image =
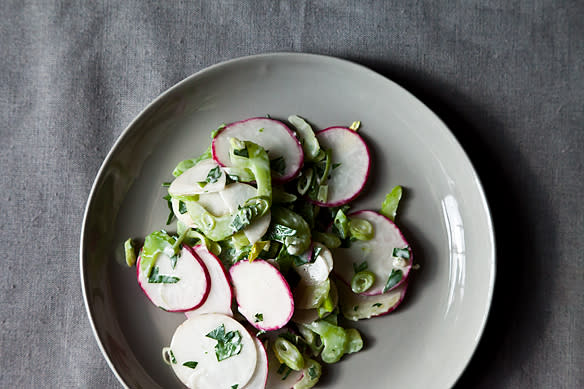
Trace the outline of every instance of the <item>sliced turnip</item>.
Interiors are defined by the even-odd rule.
[[[369,296],[353,293],[349,287],[343,283],[339,283],[338,287],[339,291],[339,303],[342,313],[347,319],[355,321],[362,319],[367,319],[378,316],[386,315],[396,309],[399,304],[403,301],[407,287],[408,282],[406,281],[391,291],[378,295]]]
[[[253,337],[253,339],[257,349],[257,359],[256,368],[250,380],[243,389],[265,389],[268,375],[268,359],[267,352],[263,344],[257,337]]]
[[[313,253],[319,252],[313,262],[308,263],[295,267],[295,269],[298,273],[303,281],[308,284],[317,284],[323,282],[328,278],[329,274],[333,268],[333,260],[331,252],[327,247],[320,243],[314,241],[312,250],[309,250],[312,257]]]
[[[193,255],[199,258],[207,268],[210,279],[210,289],[207,297],[204,303],[196,309],[184,312],[189,317],[206,313],[220,313],[230,316],[234,316],[231,308],[232,298],[232,291],[224,267],[220,260],[203,245],[198,245],[193,248],[187,247],[187,250],[191,251]]]
[[[177,328],[172,339],[169,352],[170,356],[169,360],[174,371],[178,378],[189,388],[231,388],[235,385],[241,389],[249,382],[256,368],[258,352],[252,337],[242,325],[231,317],[220,314],[202,314],[188,319]]]
[[[230,145],[230,139],[234,137],[243,141],[251,141],[263,147],[268,153],[270,160],[283,159],[282,169],[280,173],[272,172],[273,179],[280,182],[288,181],[296,176],[302,165],[304,157],[302,147],[295,135],[286,125],[279,121],[266,118],[252,118],[236,122],[228,125],[217,134],[212,143],[213,159],[223,166],[232,166],[229,155]]]
[[[367,180],[370,168],[370,155],[369,150],[366,144],[358,133],[348,128],[342,127],[331,127],[318,132],[316,135],[321,148],[332,151],[332,168],[327,182],[328,188],[327,200],[323,203],[316,200],[309,200],[318,205],[328,207],[339,206],[345,204],[357,197],[364,187]]]
[[[288,323],[294,311],[294,300],[288,284],[280,272],[268,262],[263,260],[256,260],[252,262],[244,261],[238,262],[230,268],[230,276],[234,289],[239,311],[248,321],[251,325],[260,330],[270,331],[281,328]]]
[[[224,188],[226,181],[226,175],[218,164],[213,159],[208,159],[199,162],[179,176],[170,184],[168,191],[171,196],[188,196],[197,194],[218,192]]]
[[[145,293],[154,304],[168,311],[179,312],[194,309],[202,305],[208,296],[210,288],[210,277],[207,269],[200,259],[192,254],[185,246],[181,251],[179,257],[173,259],[164,253],[159,254],[149,277],[140,265],[141,257],[137,262],[137,274],[138,282]]]
[[[397,226],[389,219],[375,211],[365,210],[348,215],[350,219],[357,218],[369,221],[373,227],[374,237],[370,240],[365,241],[357,240],[351,242],[349,248],[338,248],[334,250],[334,270],[336,275],[349,286],[356,270],[367,270],[374,273],[375,280],[372,286],[362,294],[369,295],[377,295],[397,287],[406,280],[412,265],[413,257],[410,247]]]
[[[233,183],[226,186],[220,193],[221,198],[231,213],[237,212],[239,206],[243,205],[250,198],[257,196],[257,190],[252,185],[241,183]],[[243,230],[245,235],[252,244],[261,239],[269,228],[271,218],[270,210],[264,215],[256,220]]]

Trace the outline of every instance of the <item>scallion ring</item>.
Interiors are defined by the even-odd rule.
[[[351,288],[354,293],[362,293],[366,291],[371,288],[371,287],[375,281],[375,276],[372,272],[364,270],[359,272],[354,275],[351,281]]]
[[[351,236],[359,240],[371,240],[374,236],[374,230],[372,225],[369,221],[362,219],[355,218],[349,221],[349,231]]]

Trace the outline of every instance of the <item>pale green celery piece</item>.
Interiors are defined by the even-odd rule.
[[[310,348],[314,357],[318,356],[324,347],[324,345],[321,341],[319,335],[313,331],[304,324],[298,324],[297,327],[305,342]]]
[[[335,306],[331,297],[330,293],[329,293],[323,302],[321,306],[317,308],[319,318],[322,318],[333,311],[335,307]]]
[[[332,160],[332,150],[328,149],[330,150],[326,150],[325,154],[325,158],[324,162],[320,162],[320,164],[324,163],[326,165],[325,166],[320,177],[318,177],[319,181],[319,184],[322,185],[326,184],[331,168]]]
[[[388,218],[394,222],[396,216],[399,203],[401,199],[403,190],[401,186],[397,185],[399,186],[394,187],[391,192],[387,194],[382,204],[380,213]]]
[[[340,208],[337,212],[333,222],[336,231],[341,239],[346,239],[349,235],[349,224],[348,219],[345,214]]]
[[[371,240],[374,236],[374,230],[372,224],[368,221],[364,219],[354,218],[349,220],[349,231],[351,236],[359,240]]]
[[[321,353],[321,359],[326,363],[337,363],[346,351],[349,340],[347,333],[343,328],[323,320],[319,320],[307,325],[309,329],[317,333],[320,337],[324,345],[324,348]]]
[[[302,306],[306,309],[317,308],[322,306],[326,299],[329,295],[330,289],[330,279],[327,278],[326,280],[316,284],[303,284],[295,297],[300,301],[305,301],[307,302]]]
[[[309,389],[315,386],[318,382],[321,376],[322,372],[322,367],[319,363],[312,359],[305,356],[305,360],[302,379],[296,383],[293,387],[293,389]]]
[[[273,202],[276,203],[292,203],[296,201],[297,200],[297,196],[293,194],[284,191],[284,189],[278,186],[276,186],[272,188],[272,194]]]
[[[375,281],[375,274],[366,270],[357,272],[352,278],[351,283],[351,288],[354,293],[362,293],[367,291],[372,286]]]
[[[292,115],[288,117],[288,121],[295,127],[297,133],[300,137],[303,149],[305,159],[309,161],[313,161],[318,155],[320,150],[320,146],[313,130],[309,124],[305,120],[300,117],[296,115]]]
[[[340,247],[341,243],[340,239],[334,234],[330,233],[325,233],[317,231],[312,231],[312,236],[313,240],[321,243],[328,247],[330,249],[332,249]]]
[[[173,246],[176,240],[163,231],[156,231],[145,237],[144,244],[141,255],[140,266],[140,270],[145,273],[148,278],[156,261],[156,257],[162,252],[171,257],[176,254],[174,253]]]
[[[234,216],[230,214],[218,217],[213,215],[205,209],[202,205],[195,201],[185,201],[187,211],[198,229],[208,238],[213,241],[220,241],[232,235],[234,231],[231,225]]]
[[[136,262],[136,255],[134,246],[133,242],[131,238],[128,238],[124,243],[124,247],[126,263],[128,267],[132,267]]]
[[[314,172],[312,168],[307,168],[307,169],[301,172],[297,184],[297,191],[298,191],[300,195],[304,195],[309,189],[311,185],[313,178]]]
[[[327,201],[328,197],[328,185],[320,185],[319,188],[317,197],[317,201],[321,202],[323,203]]]
[[[347,345],[345,351],[347,354],[354,353],[360,351],[363,347],[363,341],[361,336],[358,330],[351,328],[345,329],[348,339]]]
[[[286,208],[280,207],[273,207],[271,211],[271,217],[272,223],[278,223],[297,231],[295,235],[286,238],[284,243],[289,254],[296,255],[303,253],[308,249],[311,243],[311,232],[308,223],[298,214]]]
[[[231,239],[231,242],[235,249],[240,250],[241,250],[245,247],[250,245],[250,243],[247,237],[243,231],[241,231],[234,234],[233,235]]]
[[[231,138],[230,156],[232,164],[239,168],[252,170],[257,186],[257,196],[265,199],[271,207],[272,197],[271,172],[270,167],[270,161],[266,152],[262,147],[252,142],[246,141],[241,141],[235,138]],[[242,145],[247,149],[248,157],[237,156],[234,152],[236,150],[240,150]]]
[[[272,348],[278,361],[285,364],[292,369],[297,371],[301,370],[304,366],[304,359],[302,355],[298,349],[294,344],[287,340],[279,336],[278,336],[273,344]]]

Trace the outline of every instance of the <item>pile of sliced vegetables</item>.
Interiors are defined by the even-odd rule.
[[[360,194],[367,180],[371,163],[368,148],[359,133],[360,121],[348,127],[331,127],[315,133],[305,119],[291,115],[286,123],[268,118],[253,118],[225,125],[212,133],[212,143],[203,155],[179,163],[173,172],[174,180],[164,184],[168,189],[167,201],[170,211],[167,226],[176,218],[176,234],[160,230],[146,236],[137,260],[133,240],[125,241],[126,260],[129,266],[136,264],[138,283],[151,301],[165,311],[184,312],[187,318],[176,330],[169,347],[163,349],[162,356],[188,388],[311,388],[318,382],[323,370],[322,364],[336,363],[346,354],[357,352],[364,347],[359,330],[344,327],[342,318],[355,321],[389,313],[403,300],[413,259],[410,247],[393,221],[402,193],[401,187],[395,187],[384,200],[380,211],[368,210],[349,212],[350,202]]]

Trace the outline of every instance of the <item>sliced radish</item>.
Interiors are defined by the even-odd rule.
[[[292,370],[285,365],[281,364],[276,357],[274,351],[272,350],[271,343],[275,337],[271,337],[270,343],[267,348],[268,362],[269,369],[266,388],[273,389],[291,389],[295,384],[301,380],[303,376],[303,370],[298,371]]]
[[[378,295],[369,296],[353,293],[349,287],[343,283],[339,283],[338,287],[339,291],[339,304],[344,317],[350,320],[356,321],[362,319],[368,319],[373,317],[386,315],[396,309],[399,304],[403,301],[407,287],[408,282],[404,282],[396,288],[388,292]]]
[[[220,193],[221,197],[231,213],[237,212],[239,206],[243,205],[250,198],[257,196],[257,190],[252,185],[241,183],[233,183],[226,186]],[[244,229],[244,233],[248,239],[252,244],[261,239],[265,234],[269,227],[271,218],[269,210],[265,215],[256,220]]]
[[[321,148],[332,151],[332,167],[330,177],[327,182],[328,188],[327,201],[321,202],[314,200],[309,200],[317,205],[329,207],[339,206],[347,203],[357,197],[364,187],[368,177],[370,168],[370,155],[369,150],[366,144],[358,133],[348,128],[342,127],[331,127],[318,132],[316,135]]]
[[[320,319],[317,308],[313,308],[311,309],[295,309],[293,316],[291,320],[296,323],[304,324],[308,324]],[[335,307],[337,306],[339,300],[338,293],[335,283],[331,281],[330,286],[330,296]]]
[[[289,181],[297,175],[302,165],[304,157],[302,147],[295,135],[285,124],[276,120],[265,118],[251,118],[245,120],[236,122],[228,125],[217,134],[212,143],[213,158],[222,166],[231,166],[229,153],[230,147],[230,139],[234,137],[243,141],[251,141],[263,147],[268,153],[270,160],[283,157],[285,164],[281,174],[272,171],[273,180],[280,182]]]
[[[294,300],[288,283],[277,269],[265,260],[256,260],[252,262],[244,261],[238,262],[230,268],[230,274],[235,293],[239,311],[248,321],[251,325],[260,330],[269,331],[281,328],[288,323],[294,311]]]
[[[141,257],[137,262],[137,274],[138,282],[145,293],[154,304],[168,311],[179,312],[193,309],[198,307],[204,303],[209,293],[210,287],[210,278],[207,269],[201,260],[184,247],[181,252],[173,269],[171,257],[163,253],[158,254],[156,261],[149,277],[140,267]]]
[[[331,252],[327,247],[320,243],[314,241],[312,250],[309,250],[311,255],[317,249],[319,253],[314,261],[310,263],[308,263],[295,267],[295,269],[305,283],[310,284],[317,284],[323,282],[328,278],[329,274],[333,268],[333,260]]]
[[[189,388],[230,388],[235,385],[242,388],[249,382],[256,368],[258,352],[252,337],[242,325],[231,317],[220,314],[206,314],[195,316],[186,320],[176,329],[171,342],[170,348],[172,352],[170,360],[172,368],[179,379]],[[224,339],[234,350],[230,352],[227,346],[222,346],[221,341],[216,338]],[[216,336],[221,333],[225,336]]]
[[[407,242],[396,225],[386,217],[374,211],[365,210],[349,214],[349,218],[360,218],[368,221],[373,225],[374,236],[371,240],[365,241],[357,240],[350,243],[350,248],[338,248],[334,250],[334,270],[336,275],[349,286],[356,269],[366,266],[366,270],[373,272],[376,277],[372,287],[362,294],[369,295],[377,295],[397,287],[407,279],[413,260],[413,256]],[[387,289],[388,281],[391,276],[394,278]],[[392,255],[396,253],[397,257]]]
[[[198,202],[209,212],[215,216],[222,216],[231,212],[230,210],[224,202],[220,194],[221,193],[208,193],[199,195],[199,199]],[[171,202],[174,213],[178,220],[188,227],[193,227],[195,224],[188,212],[181,213],[180,204],[180,200],[172,197]]]
[[[207,297],[204,303],[196,309],[184,312],[189,317],[206,313],[220,313],[230,316],[234,316],[231,308],[232,298],[232,291],[224,267],[220,260],[203,245],[199,245],[192,248],[186,247],[192,254],[200,259],[207,268],[210,278],[210,289]]]
[[[171,196],[186,196],[205,193],[211,193],[220,191],[225,187],[226,179],[226,175],[218,164],[213,159],[208,159],[199,162],[194,166],[187,170],[173,181],[169,187],[168,191]]]
[[[247,384],[243,389],[265,389],[268,375],[268,359],[267,352],[263,344],[257,337],[253,337],[254,343],[256,344],[257,352],[257,359],[256,368],[251,378]]]

